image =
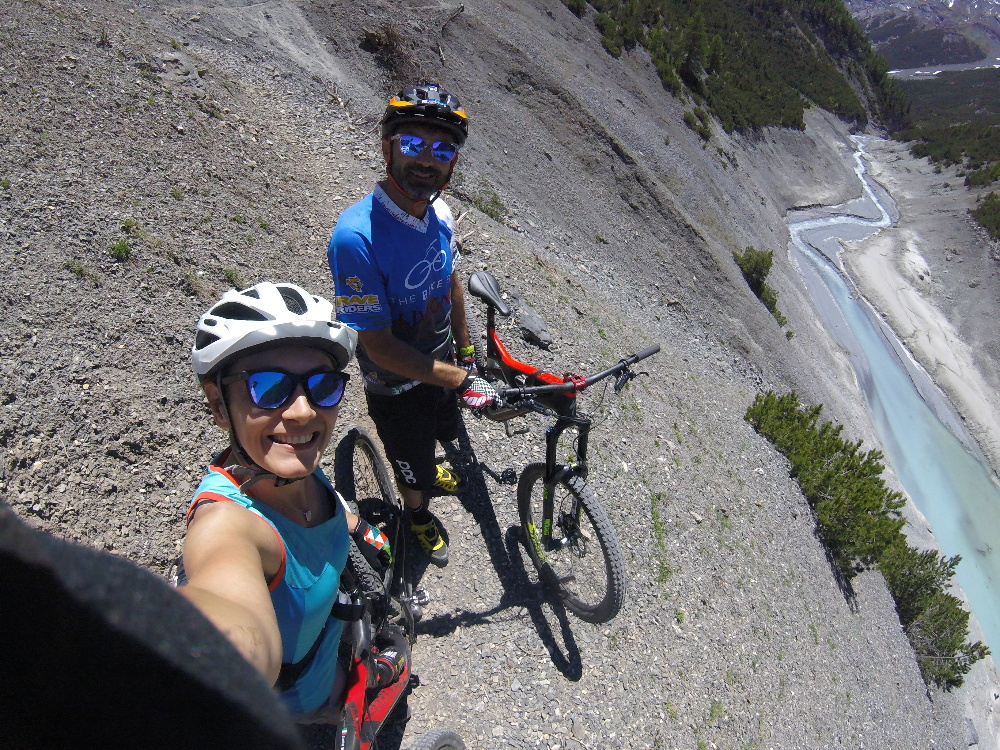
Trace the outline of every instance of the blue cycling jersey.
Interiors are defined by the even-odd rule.
[[[436,359],[444,359],[451,351],[451,274],[460,255],[453,245],[453,217],[446,203],[440,198],[431,204],[423,218],[416,218],[399,208],[377,185],[374,191],[342,213],[332,234],[327,255],[335,286],[337,318],[356,330],[373,330],[389,328],[395,337]],[[412,387],[415,382],[377,367],[359,345],[358,359],[366,387],[373,393],[392,395]]]

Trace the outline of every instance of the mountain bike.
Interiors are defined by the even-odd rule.
[[[405,573],[406,535],[402,505],[382,457],[372,438],[362,428],[352,427],[335,448],[335,485],[350,509],[381,530],[389,540],[393,560],[385,570],[374,570],[351,540],[345,578],[353,580],[364,603],[364,612],[359,619],[351,623],[353,650],[345,697],[342,722],[337,727],[335,747],[339,750],[366,750],[377,747],[376,736],[409,688],[420,683],[411,670],[411,648],[415,639],[414,622],[420,618],[427,596],[407,581]],[[448,730],[437,730],[419,739],[412,747],[418,750],[465,750],[461,738]],[[379,684],[378,661],[394,653],[391,676],[386,683]]]
[[[588,443],[592,420],[577,411],[577,393],[595,383],[616,375],[614,390],[617,394],[639,374],[630,369],[631,365],[660,351],[658,344],[623,359],[613,366],[591,376],[568,375],[561,377],[515,359],[508,352],[496,331],[496,312],[508,317],[512,312],[502,298],[497,280],[485,270],[471,275],[468,286],[470,294],[482,300],[487,306],[485,355],[477,351],[477,368],[482,376],[493,383],[500,396],[500,404],[481,411],[486,418],[506,424],[508,437],[514,434],[508,425],[511,419],[533,412],[556,420],[545,430],[546,461],[527,465],[520,474],[517,485],[517,503],[526,550],[543,583],[556,593],[565,606],[585,622],[604,623],[615,617],[623,605],[627,586],[624,554],[607,513],[592,489],[586,484]],[[568,430],[576,430],[574,457],[567,463],[558,462],[559,441]]]

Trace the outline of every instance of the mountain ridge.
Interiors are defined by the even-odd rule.
[[[917,3],[888,2],[884,0],[849,0],[846,4],[851,13],[857,18],[873,41],[876,48],[893,68],[913,68],[927,65],[977,62],[1000,50],[1000,4],[995,0],[940,0]]]

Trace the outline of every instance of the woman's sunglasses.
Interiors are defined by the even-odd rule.
[[[349,377],[346,373],[335,371],[325,371],[302,375],[289,373],[278,370],[264,370],[260,371],[242,371],[223,378],[222,384],[227,385],[240,380],[246,380],[250,397],[256,406],[263,409],[275,409],[283,407],[291,400],[299,385],[302,385],[306,397],[313,406],[321,408],[329,408],[337,405],[342,400]]]
[[[410,157],[417,157],[429,146],[434,157],[438,160],[444,162],[449,162],[455,157],[459,149],[457,144],[446,141],[439,141],[429,142],[419,136],[398,134],[391,137],[392,139],[398,141],[401,153]]]

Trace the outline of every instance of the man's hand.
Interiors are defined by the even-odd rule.
[[[375,571],[381,574],[386,570],[391,562],[391,551],[389,541],[379,529],[371,526],[367,521],[359,518],[357,526],[351,534],[356,543],[359,550]]]
[[[498,393],[490,383],[482,378],[470,373],[456,390],[462,400],[464,405],[472,409],[485,408],[494,405],[498,402]]]

